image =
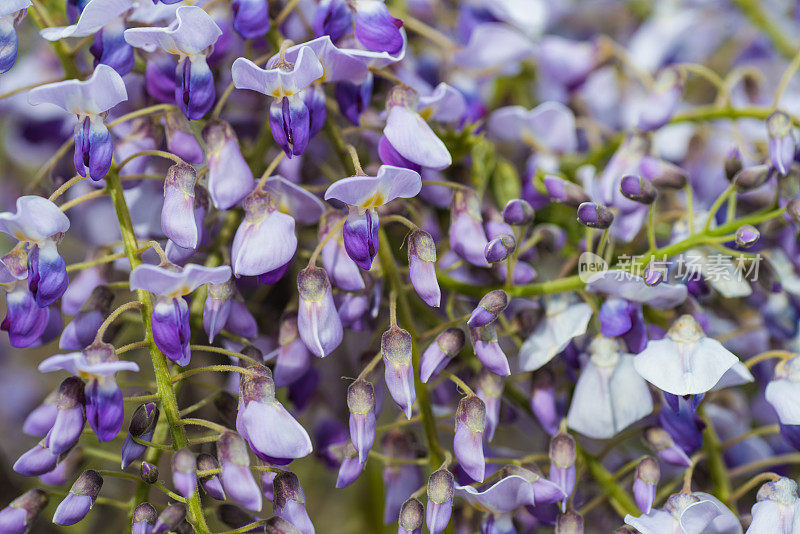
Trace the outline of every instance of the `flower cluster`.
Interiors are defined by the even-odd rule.
[[[0,284],[6,292],[0,365],[0,422],[9,476],[0,506],[0,534],[38,532],[46,522],[78,532],[312,534],[316,532],[481,533],[800,534],[800,389],[800,40],[800,10],[780,2],[667,0],[662,2],[506,0],[3,0],[0,4],[0,95],[3,175],[0,207]]]

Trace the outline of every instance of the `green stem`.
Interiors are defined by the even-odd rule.
[[[617,482],[614,475],[605,468],[598,459],[588,453],[576,443],[576,450],[579,457],[585,466],[588,472],[603,489],[603,493],[608,495],[610,502],[617,512],[623,517],[627,514],[640,515],[640,511],[631,497]]]
[[[732,492],[730,480],[730,475],[724,461],[723,454],[723,449],[717,434],[712,425],[710,420],[702,413],[701,417],[707,426],[704,431],[703,448],[707,458],[708,467],[711,477],[714,490],[714,495],[722,501],[727,502],[730,498]]]
[[[180,424],[180,415],[166,356],[157,347],[153,337],[151,319],[153,304],[151,296],[147,291],[137,289],[137,298],[142,303],[141,312],[145,333],[145,339],[148,343],[157,385],[161,409],[171,432],[174,446],[178,449],[188,447],[188,441],[184,428]],[[132,270],[142,262],[138,255],[139,247],[130,214],[116,169],[112,169],[106,177],[107,186],[117,217],[125,251]],[[196,532],[203,534],[211,534],[207,525],[198,493],[196,492],[186,501],[189,516]]]

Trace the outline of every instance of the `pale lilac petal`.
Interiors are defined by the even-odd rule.
[[[662,283],[655,286],[646,285],[643,278],[632,273],[620,270],[608,270],[593,275],[587,280],[586,289],[591,292],[607,293],[631,301],[645,303],[652,307],[662,309],[671,309],[684,302],[688,293],[685,285],[677,285]]]
[[[297,248],[297,239],[295,233],[295,221],[291,216],[276,211],[269,215],[266,219],[255,224],[244,221],[235,234],[233,243],[231,260],[236,276],[255,276],[275,270],[287,264],[293,257]]]
[[[25,195],[16,199],[16,213],[6,212],[0,213],[0,231],[15,237],[20,240],[40,241],[57,234],[66,232],[70,227],[70,222],[66,215],[51,201],[43,197],[31,195]]]
[[[466,46],[455,55],[455,60],[460,66],[479,70],[496,69],[507,74],[515,72],[520,61],[533,56],[534,52],[534,47],[532,42],[519,32],[507,25],[502,23],[489,22],[481,24],[474,29]]]
[[[69,37],[82,37],[92,35],[131,8],[134,2],[133,0],[91,0],[85,6],[77,23],[66,27],[51,27],[40,30],[40,36],[49,41],[56,41]]]
[[[443,169],[451,165],[452,159],[450,154],[444,144],[420,115],[404,106],[397,105],[391,107],[388,114],[386,126],[384,130],[384,134],[395,150],[404,158],[419,165],[435,169]]]
[[[124,36],[126,41],[133,46],[153,53],[158,47],[171,54],[191,56],[199,54],[217,41],[223,32],[210,16],[202,8],[195,6],[180,6],[176,12],[176,22],[166,27],[151,27],[133,28],[126,30]]]
[[[296,94],[321,77],[324,73],[322,65],[311,48],[304,46],[299,52],[291,71],[280,68],[263,69],[251,61],[245,58],[237,58],[232,67],[232,78],[236,88],[253,90],[274,97],[288,97]]]
[[[356,84],[364,83],[369,76],[369,71],[365,63],[353,54],[351,50],[339,48],[335,46],[327,34],[313,40],[287,48],[284,59],[295,64],[302,48],[307,47],[313,50],[323,69],[323,73],[317,82],[329,82],[346,81]],[[267,66],[273,67],[279,56],[275,55],[269,61]]]
[[[275,175],[267,179],[265,183],[264,189],[278,198],[278,208],[284,213],[288,213],[298,222],[302,224],[315,224],[320,218],[325,209],[325,204],[315,195],[306,190],[300,186],[281,176]]]
[[[419,111],[423,116],[427,116],[432,120],[451,123],[460,121],[467,112],[467,106],[466,101],[462,93],[453,87],[445,83],[441,83],[436,86],[432,94],[425,96],[421,95],[419,99]]]
[[[207,283],[221,284],[230,279],[231,271],[229,266],[222,266],[211,268],[195,264],[187,264],[183,269],[176,271],[149,264],[141,264],[130,275],[130,289],[142,289],[161,296],[180,296],[188,294]]]
[[[78,363],[85,358],[81,352],[74,352],[72,353],[55,355],[48,358],[41,362],[38,367],[39,371],[44,373],[64,370],[73,375],[78,375]]]
[[[276,400],[260,402],[249,402],[242,415],[242,423],[247,427],[247,440],[254,449],[267,456],[278,459],[294,459],[304,457],[311,453],[313,449],[311,441],[306,431],[294,417]]]
[[[90,78],[86,81],[72,80],[67,80],[40,86],[33,89],[28,93],[28,100],[31,105],[37,105],[43,103],[53,104],[72,114],[81,115],[91,114],[96,115],[108,110],[128,99],[127,91],[122,77],[110,66],[103,64],[98,64]]]

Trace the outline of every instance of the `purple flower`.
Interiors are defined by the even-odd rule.
[[[18,38],[16,32],[16,27],[21,21],[27,13],[27,8],[32,5],[31,0],[10,0],[0,7],[0,74],[7,72],[13,67],[17,59],[18,45]]]
[[[154,526],[157,520],[158,515],[155,508],[149,503],[145,502],[140,504],[134,509],[131,520],[132,522],[132,534],[151,534]]]
[[[499,139],[507,141],[520,141],[535,147],[542,147],[547,150],[558,154],[575,152],[577,148],[577,137],[575,123],[575,118],[571,110],[558,102],[546,102],[531,110],[527,110],[521,106],[512,106],[498,109],[490,116],[487,127],[490,133]]]
[[[467,322],[468,326],[473,328],[487,325],[493,322],[503,311],[508,306],[509,298],[508,294],[502,290],[495,290],[488,293],[482,297],[477,306],[472,312]]]
[[[520,367],[525,370],[537,370],[543,366],[564,350],[569,342],[574,338],[585,333],[592,314],[592,308],[586,303],[571,303],[567,298],[556,296],[548,301],[545,307],[546,313],[532,333],[525,341],[520,349]]]
[[[647,337],[641,305],[620,298],[610,297],[602,304],[598,314],[601,332],[604,336],[611,337],[621,336],[631,352],[638,353],[646,347]]]
[[[560,417],[556,405],[553,373],[548,369],[542,369],[534,374],[530,401],[531,411],[545,431],[551,436],[557,434]]]
[[[340,446],[342,459],[337,475],[336,488],[342,488],[347,487],[357,480],[363,471],[365,464],[359,461],[359,455],[352,443],[348,441],[344,446]]]
[[[475,353],[483,366],[489,371],[498,375],[507,376],[511,374],[507,357],[500,346],[494,323],[490,323],[484,326],[471,328],[472,339]]]
[[[194,454],[187,449],[181,449],[174,454],[172,460],[172,479],[174,487],[177,489],[178,493],[188,499],[193,495],[197,488],[196,463]]]
[[[400,29],[403,25],[402,21],[390,15],[383,0],[356,0],[351,3],[355,12],[355,34],[357,39],[365,48],[378,52],[385,52],[389,54],[396,54],[404,47],[405,41]]]
[[[10,534],[24,534],[30,531],[33,522],[47,504],[49,500],[46,493],[42,489],[34,488],[27,491],[15,499],[6,507],[0,510],[0,531]]]
[[[658,455],[661,459],[670,464],[687,467],[691,465],[691,461],[684,450],[676,445],[669,433],[660,427],[650,427],[645,432],[645,439],[650,446]]]
[[[575,463],[576,459],[576,449],[574,439],[568,434],[564,432],[560,432],[551,439],[549,449],[550,467],[549,478],[564,492],[565,497],[561,502],[561,511],[565,511],[568,498],[572,495],[575,487],[576,473]]]
[[[28,290],[28,284],[23,281],[18,281],[12,285],[6,297],[6,315],[0,327],[0,329],[8,331],[10,344],[15,347],[22,348],[33,345],[45,331],[50,313],[48,308],[41,308],[37,305],[34,295]]]
[[[122,459],[121,466],[123,470],[134,461],[140,458],[147,451],[147,446],[139,443],[133,439],[136,438],[145,441],[151,441],[159,415],[159,409],[152,403],[147,403],[139,406],[134,412],[131,418],[129,429],[122,447],[121,454]]]
[[[414,379],[414,371],[412,363],[412,343],[410,335],[407,331],[393,325],[381,335],[381,354],[385,367],[384,379],[389,393],[409,420],[412,415],[413,405],[416,397]]]
[[[262,507],[262,494],[251,473],[246,441],[238,434],[232,431],[222,432],[217,444],[218,459],[221,470],[220,478],[225,492],[235,502],[250,510],[260,511]]]
[[[434,341],[423,353],[420,362],[420,378],[423,383],[427,383],[430,378],[437,375],[443,370],[453,357],[459,353],[465,344],[465,335],[462,329],[456,328],[448,328],[438,335]]]
[[[762,485],[757,494],[757,501],[751,509],[752,521],[747,532],[751,534],[767,533],[784,534],[790,534],[800,527],[800,502],[797,495],[797,483],[790,478],[782,477]]]
[[[180,503],[176,503],[168,506],[159,514],[151,534],[160,534],[175,530],[184,520],[186,516],[186,509],[184,504]]]
[[[76,171],[82,176],[89,176],[96,181],[102,179],[110,169],[113,152],[113,145],[111,135],[104,123],[102,114],[128,98],[124,82],[119,74],[108,65],[98,64],[90,78],[85,81],[69,80],[43,85],[31,90],[28,95],[28,102],[33,105],[44,103],[53,104],[78,117],[78,123],[75,128],[74,135],[75,144],[74,159]]]
[[[697,492],[695,493],[680,493],[671,495],[662,509],[653,509],[648,513],[637,518],[630,515],[625,516],[625,523],[632,526],[641,532],[669,532],[674,531],[695,532],[741,532],[741,528],[737,518],[727,507],[714,497],[705,493]]]
[[[460,66],[479,71],[485,76],[489,73],[510,74],[517,74],[520,62],[531,57],[536,49],[530,39],[507,24],[492,21],[479,24],[470,34],[468,43],[458,51],[454,58],[455,62]],[[488,6],[495,5],[488,2]]]
[[[154,27],[132,28],[125,31],[124,38],[132,46],[152,52],[159,48],[171,54],[178,55],[179,59],[175,72],[175,102],[189,119],[194,120],[202,118],[212,107],[215,97],[214,81],[212,73],[206,61],[210,48],[222,36],[222,31],[214,21],[202,8],[195,6],[180,6],[176,12],[176,24],[165,27]]]
[[[717,340],[706,337],[697,321],[691,315],[683,315],[672,325],[665,338],[656,341],[650,340],[643,351],[634,357],[634,369],[646,380],[665,392],[679,395],[702,394],[712,389],[735,364],[740,364],[738,358],[725,348]]]
[[[58,411],[58,398],[59,390],[57,389],[49,393],[42,403],[31,411],[26,418],[22,428],[23,432],[32,436],[45,436],[52,427],[55,421]]]
[[[315,530],[306,510],[305,495],[297,477],[293,472],[285,471],[278,474],[273,481],[274,490],[273,513],[289,522],[302,534],[314,534]]]
[[[88,379],[85,390],[86,404],[86,416],[90,426],[100,441],[109,441],[115,438],[121,429],[124,417],[122,392],[115,380],[115,373],[122,371],[139,371],[139,367],[135,362],[119,361],[113,346],[102,342],[95,342],[81,352],[56,355],[46,359],[38,367],[41,372],[49,372],[64,370],[74,375]]]
[[[424,508],[417,498],[411,497],[403,503],[400,509],[398,519],[398,534],[421,534],[424,515]]]
[[[449,231],[450,245],[452,251],[471,264],[480,267],[488,267],[484,252],[488,242],[482,223],[482,217],[480,211],[480,201],[474,191],[460,188],[453,192],[451,207],[451,219]]]
[[[269,109],[269,121],[274,139],[281,146],[288,157],[300,155],[305,151],[310,135],[310,123],[309,110],[300,93],[313,82],[319,79],[324,73],[322,65],[312,49],[304,46],[299,52],[295,63],[290,63],[286,58],[280,58],[269,69],[262,69],[248,59],[239,58],[233,63],[232,76],[236,88],[253,90],[275,98]]]
[[[352,13],[346,1],[347,0],[321,0],[314,13],[312,24],[315,36],[320,37],[326,35],[333,41],[337,41],[351,30],[352,24]]]
[[[363,379],[359,378],[349,385],[347,393],[347,404],[350,412],[349,425],[351,442],[358,452],[359,463],[365,463],[368,453],[374,442],[376,425],[375,400],[374,390],[372,384]]]
[[[453,445],[454,454],[460,466],[469,477],[479,482],[483,482],[485,471],[485,465],[483,445],[483,436],[486,424],[486,407],[482,400],[473,394],[462,398],[459,402],[455,417],[455,433]]]
[[[325,200],[335,199],[350,206],[350,212],[342,231],[345,250],[357,265],[365,270],[369,270],[378,247],[378,216],[375,209],[397,198],[412,198],[418,194],[422,184],[420,175],[414,171],[398,167],[383,165],[378,170],[377,176],[356,175],[336,181],[326,190]]]
[[[413,287],[422,300],[432,307],[439,307],[441,299],[441,293],[436,275],[435,265],[436,261],[436,248],[433,239],[429,233],[420,229],[414,229],[408,237],[408,250],[409,276]]]
[[[84,392],[84,384],[82,380],[76,377],[69,377],[62,382],[58,391],[57,414],[52,427],[46,436],[44,442],[45,446],[54,454],[59,455],[66,452],[76,444],[80,437],[86,418],[84,414],[85,397]]]
[[[215,474],[200,477],[200,483],[206,493],[215,500],[225,501],[225,492],[218,476]],[[219,469],[219,463],[215,457],[209,454],[202,453],[197,456],[196,461],[197,470],[202,471]]]
[[[318,357],[322,358],[334,351],[340,344],[342,340],[343,332],[341,321],[335,307],[329,279],[324,269],[309,266],[298,274],[297,285],[300,299],[298,314],[298,329],[301,338],[310,351]]]
[[[194,210],[196,175],[194,168],[186,164],[175,164],[168,169],[164,185],[164,201],[161,213],[161,227],[165,235],[178,246],[187,249],[195,249],[199,241],[199,234],[195,218]]]
[[[307,372],[311,365],[311,354],[299,335],[298,325],[297,321],[298,317],[297,313],[293,312],[284,315],[281,319],[279,334],[279,346],[275,361],[274,374],[275,386],[279,388],[290,385],[300,379]]]
[[[85,470],[71,487],[67,495],[58,506],[53,517],[53,523],[63,526],[69,526],[75,524],[83,519],[92,508],[103,485],[103,480],[97,471],[91,470]]]
[[[254,453],[261,459],[268,462],[283,465],[295,459],[304,457],[312,452],[312,444],[306,431],[275,397],[275,386],[269,368],[251,366],[240,379],[240,401],[236,421],[237,431],[249,444]]]
[[[636,471],[636,475],[633,487],[634,495],[637,505],[644,514],[649,514],[656,497],[656,493],[657,485],[660,479],[660,469],[657,461],[649,456],[642,459],[637,466]]]
[[[420,166],[440,170],[450,166],[452,162],[452,158],[447,148],[417,111],[419,103],[419,96],[412,88],[397,86],[392,89],[387,99],[387,120],[383,133],[393,150],[397,152],[402,158]]]
[[[167,357],[183,366],[187,365],[191,357],[189,342],[190,335],[188,305],[183,297],[206,283],[222,284],[230,279],[231,267],[223,266],[212,268],[188,263],[183,269],[171,264],[160,266],[143,264],[136,267],[130,275],[130,289],[143,289],[158,296],[151,318],[153,327],[153,336],[157,346]]]
[[[583,370],[577,382],[567,417],[567,426],[589,437],[597,439],[606,439],[612,437],[630,425],[649,414],[653,408],[652,400],[647,384],[634,367],[634,355],[622,353],[618,341],[611,338],[597,337],[589,347],[590,360]]]
[[[478,386],[476,394],[484,403],[486,410],[486,436],[487,442],[492,440],[494,433],[500,422],[500,416],[501,402],[504,385],[504,379],[500,376],[486,369],[482,369],[478,377]]]
[[[544,77],[569,89],[574,89],[582,84],[599,63],[600,55],[596,43],[571,40],[555,35],[545,35],[539,42],[537,53],[537,61]]]
[[[63,295],[68,285],[68,279],[65,262],[58,253],[57,243],[70,226],[70,221],[62,211],[50,200],[37,196],[28,195],[19,197],[16,201],[16,212],[0,212],[0,232],[13,236],[29,247],[27,263],[28,277],[28,286],[39,308],[44,308],[54,302]],[[4,275],[10,283],[13,278],[21,279],[22,261],[18,267],[12,260],[17,261],[17,257],[6,256],[4,260],[6,271]],[[24,305],[21,297],[18,304]]]
[[[295,220],[301,223],[308,224],[317,221],[324,211],[323,203],[317,198],[300,187],[279,176],[274,176],[267,180],[263,189],[255,189],[243,202],[245,216],[234,237],[231,255],[234,274],[238,277],[242,275],[251,276],[261,275],[285,269],[294,256],[297,248],[297,239],[295,235]]]
[[[336,84],[334,94],[340,111],[354,126],[360,126],[360,117],[368,107],[373,93],[373,78],[371,74],[367,78],[365,82],[358,84],[347,81],[341,81]],[[380,154],[380,147],[388,143],[383,136],[379,148]],[[388,161],[381,154],[381,160],[387,164],[394,164]],[[408,167],[407,165],[397,165]]]
[[[566,497],[563,491],[554,483],[525,468],[516,466],[505,466],[500,472],[500,477],[498,481],[485,484],[477,487],[456,485],[454,492],[472,504],[490,512],[496,516],[507,514],[523,506],[542,506],[560,501]]]
[[[323,247],[321,254],[323,265],[330,278],[332,284],[338,288],[347,291],[358,291],[365,288],[364,281],[357,265],[348,254],[345,248],[343,239],[339,236],[332,236]],[[331,211],[325,214],[319,229],[319,239],[323,240],[336,224],[341,221],[342,213]]]
[[[442,468],[435,471],[431,474],[428,480],[426,489],[428,498],[425,514],[426,518],[426,524],[431,534],[440,534],[446,527],[449,522],[452,511],[455,482],[453,474],[446,469]]]
[[[399,463],[386,463],[383,469],[383,482],[386,489],[384,509],[384,522],[388,524],[396,522],[402,505],[423,483],[423,477],[419,466]],[[413,436],[396,429],[386,433],[381,442],[383,454],[392,458],[405,459],[415,459]]]
[[[234,286],[233,281],[229,280],[219,284],[209,283],[207,297],[204,305],[203,320],[204,329],[209,338],[209,342],[213,342],[215,336],[222,330],[229,318],[231,311],[231,300],[234,290]]]
[[[607,270],[593,275],[587,280],[586,289],[591,292],[603,293],[639,303],[645,303],[652,307],[662,309],[671,309],[684,302],[687,296],[686,286],[682,284],[670,284],[662,283],[655,286],[646,284],[643,278],[627,271],[617,270]]]
[[[268,4],[267,0],[232,0],[231,7],[233,14],[233,27],[240,36],[244,39],[252,39],[266,34],[270,29],[270,25]]]
[[[203,130],[203,135],[206,145],[208,164],[208,187],[210,196],[215,207],[223,210],[231,208],[247,196],[253,189],[253,175],[241,152],[237,136],[230,124],[220,120],[212,120],[207,123]]]

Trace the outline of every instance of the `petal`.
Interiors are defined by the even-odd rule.
[[[402,26],[402,21],[391,16],[383,0],[358,0],[354,5],[356,10],[355,31],[356,38],[365,48],[378,52],[385,52],[389,54],[395,54],[402,50],[404,43],[403,35],[399,31]]]
[[[176,298],[159,298],[156,303],[151,318],[154,341],[160,350],[169,358],[182,366],[188,365],[191,355],[189,347],[190,337],[189,314],[188,305],[182,297]]]
[[[171,54],[183,54],[189,56],[199,54],[217,41],[223,32],[210,16],[202,8],[195,6],[182,6],[177,9],[175,16],[177,24],[173,24],[167,27],[152,27],[132,28],[125,31],[125,40],[133,46],[151,52],[160,48]]]
[[[114,69],[107,65],[98,64],[91,77],[87,81],[68,80],[40,86],[33,89],[28,93],[29,104],[36,105],[43,103],[50,103],[58,106],[70,113],[78,115],[92,114],[97,115],[112,108],[121,102],[126,101],[128,97],[124,82],[121,77]]]
[[[275,270],[287,264],[294,256],[297,246],[297,240],[294,229],[295,221],[291,216],[278,212],[274,212],[265,219],[254,224],[244,221],[239,227],[234,237],[232,252],[232,263],[235,276],[254,276]]]
[[[536,370],[546,364],[562,351],[573,338],[585,333],[593,312],[590,306],[585,303],[578,303],[570,306],[564,311],[552,317],[547,317],[541,321],[534,331],[526,340],[520,349],[520,365],[523,370]]]
[[[465,423],[459,423],[456,427],[453,445],[454,454],[460,466],[468,476],[479,482],[483,482],[485,471],[485,463],[482,438],[484,433],[473,432]]]
[[[507,358],[500,346],[496,341],[492,342],[475,341],[475,353],[482,364],[488,371],[501,376],[507,376],[511,374]]]
[[[431,129],[429,125],[415,112],[403,106],[393,106],[389,111],[384,134],[393,147],[403,157],[422,166],[437,169],[443,169],[451,165],[452,161],[450,154],[444,144]]]
[[[122,428],[124,418],[123,393],[112,377],[99,380],[93,380],[88,383],[86,389],[86,419],[99,440],[103,442],[114,440]]]
[[[567,417],[568,427],[594,439],[606,439],[612,437],[616,434],[614,422],[614,416],[611,397],[609,389],[610,373],[603,373],[596,365],[589,363],[582,371],[575,388]]]
[[[269,12],[267,0],[235,0],[232,2],[233,18],[232,24],[237,33],[244,39],[250,39],[265,35],[269,31],[270,27]]]
[[[42,29],[40,33],[43,38],[49,41],[56,41],[69,37],[83,37],[92,35],[132,7],[134,0],[90,0],[84,7],[77,24],[65,27],[51,27]]]
[[[149,264],[143,264],[136,267],[130,276],[130,289],[142,289],[161,296],[185,295],[192,292],[202,285],[208,283],[221,284],[230,279],[231,271],[229,266],[208,267],[195,264],[187,264],[183,269],[176,271]]]
[[[215,91],[213,74],[208,65],[205,56],[199,55],[180,58],[176,70],[175,100],[188,119],[193,120],[199,120],[212,108],[215,98]]]
[[[342,323],[336,310],[330,288],[320,302],[308,302],[301,299],[298,312],[298,329],[301,338],[311,352],[321,359],[333,351],[341,344],[343,334]]]
[[[29,253],[28,262],[28,277],[29,289],[34,296],[37,304],[41,309],[48,306],[60,298],[66,289],[69,282],[64,259],[59,255],[55,241],[47,240],[39,244],[34,245]]]
[[[38,367],[39,371],[44,373],[64,370],[74,375],[78,375],[78,370],[77,366],[79,361],[86,359],[82,352],[74,352],[72,353],[55,355],[48,358],[41,362]]]
[[[677,522],[670,513],[660,510],[654,509],[648,514],[644,514],[638,517],[634,517],[631,515],[627,515],[624,520],[626,524],[635,528],[642,534],[649,534],[674,533],[678,527]]]
[[[428,116],[433,120],[445,122],[459,122],[467,112],[466,101],[462,93],[453,87],[445,83],[439,83],[430,95],[419,97],[419,110],[422,115]]]
[[[310,354],[307,348],[301,339],[297,338],[287,345],[281,346],[276,357],[274,371],[274,376],[275,386],[279,388],[286,386],[293,383],[302,377],[307,371],[311,364]]]
[[[362,60],[354,55],[351,50],[338,48],[333,43],[330,36],[324,35],[313,40],[287,48],[284,59],[295,64],[301,50],[306,47],[310,48],[319,60],[323,70],[322,77],[317,81],[324,82],[333,82],[344,81],[356,84],[363,84],[370,76],[367,66]],[[280,56],[276,55],[269,60],[268,65],[272,67]]]
[[[644,283],[644,279],[632,273],[618,270],[609,270],[592,275],[587,282],[586,289],[591,292],[605,293],[636,302],[645,303],[652,307],[663,309],[670,309],[680,304],[685,300],[688,293],[685,285],[677,285],[662,283],[656,286],[649,286]]]
[[[23,476],[39,476],[50,472],[57,466],[58,456],[48,449],[43,447],[39,444],[22,455],[13,465],[13,470],[17,473]]]
[[[253,190],[253,175],[242,154],[236,139],[230,139],[224,143],[218,151],[209,151],[208,156],[208,190],[213,203],[217,209],[226,210],[236,205]]]
[[[267,179],[265,183],[264,188],[278,198],[279,207],[282,212],[292,215],[295,220],[303,224],[313,224],[318,221],[325,209],[325,205],[319,198],[302,187],[278,175],[274,175]]]
[[[74,525],[83,519],[91,509],[93,504],[91,497],[88,495],[78,495],[70,492],[61,502],[57,508],[53,517],[53,523],[57,525],[66,526]]]
[[[721,511],[714,502],[708,500],[704,500],[689,505],[681,514],[679,522],[682,529],[688,534],[702,534],[714,519],[720,515]]]
[[[322,249],[321,256],[324,268],[328,273],[332,284],[338,288],[347,291],[358,291],[365,288],[364,280],[361,276],[359,268],[346,252],[340,239],[332,238]]]
[[[237,58],[232,67],[232,78],[236,88],[253,90],[275,98],[291,96],[299,92],[324,75],[323,67],[312,48],[303,45],[298,54],[291,71],[278,68],[262,69],[246,58]]]
[[[165,235],[173,242],[182,248],[195,249],[198,244],[199,235],[195,219],[194,204],[195,200],[193,183],[189,186],[191,193],[187,192],[183,186],[173,185],[168,181],[165,185],[164,201],[161,213],[161,228]]]
[[[609,385],[611,405],[613,410],[615,434],[619,432],[648,415],[653,409],[652,397],[645,381],[639,376],[634,367],[634,359],[632,355],[625,354],[620,356],[620,360],[612,375]]]
[[[494,513],[506,513],[526,505],[534,506],[536,504],[533,485],[526,479],[518,475],[512,475],[503,478],[487,488],[480,490],[472,486],[455,486],[455,492],[466,499],[469,503],[475,504]]]
[[[533,55],[534,51],[533,43],[522,34],[506,24],[493,22],[480,24],[474,29],[466,46],[455,55],[455,61],[461,66],[478,70],[495,69],[510,73],[516,71],[519,62]]]
[[[66,232],[70,226],[70,222],[66,215],[51,201],[43,197],[31,195],[24,195],[16,199],[16,213],[6,212],[0,213],[0,231],[13,236],[20,240],[40,241],[57,234]]]
[[[293,459],[305,457],[312,452],[313,448],[309,437],[306,431],[277,400],[263,402],[249,402],[242,415],[242,421],[247,429],[248,442],[256,452],[274,459]]]
[[[765,398],[775,410],[781,423],[788,425],[793,425],[800,424],[800,388],[798,388],[796,383],[787,379],[775,379],[768,384],[765,390]]]

